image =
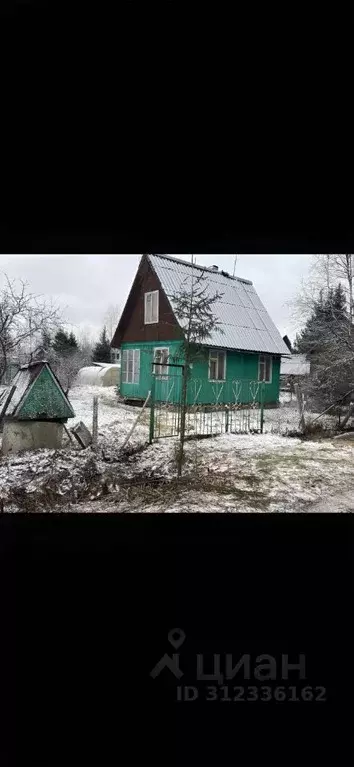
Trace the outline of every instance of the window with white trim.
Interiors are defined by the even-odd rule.
[[[154,349],[154,362],[155,362],[154,366],[153,371],[156,375],[165,377],[168,375],[169,347],[159,347]]]
[[[122,378],[121,376],[122,383],[131,383],[138,384],[140,377],[140,349],[127,349],[123,350],[122,357]]]
[[[226,379],[226,351],[218,351],[210,350],[209,355],[209,380],[219,381]]]
[[[272,379],[272,357],[268,355],[259,355],[259,373],[258,377],[259,381],[263,381],[267,383],[271,383]]]
[[[159,291],[158,290],[154,291],[145,293],[144,300],[144,323],[149,324],[158,323],[159,319]]]

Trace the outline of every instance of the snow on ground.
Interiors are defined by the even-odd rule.
[[[149,409],[144,412],[128,446],[129,450],[124,456],[119,450],[141,410],[118,402],[115,387],[96,387],[82,386],[71,390],[69,397],[75,412],[75,418],[69,420],[68,427],[82,420],[88,428],[92,429],[92,404],[94,394],[99,397],[99,419],[98,450],[96,454],[90,449],[83,451],[69,444],[60,451],[42,450],[0,459],[0,496],[5,510],[14,511],[33,499],[33,508],[52,510],[60,498],[64,503],[62,510],[88,512],[222,512],[285,512],[330,509],[332,499],[338,499],[346,493],[348,502],[342,506],[338,502],[333,510],[350,511],[350,492],[354,493],[354,442],[325,440],[305,441],[283,435],[298,428],[298,412],[291,402],[273,410],[265,410],[264,434],[228,434],[186,442],[185,484],[173,483],[176,476],[176,439],[164,438],[149,445]]]
[[[70,428],[81,421],[92,431],[93,400],[94,396],[98,396],[99,403],[98,418],[98,439],[112,450],[121,446],[133,425],[141,409],[137,407],[125,405],[117,400],[116,387],[79,386],[72,389],[68,395],[76,416],[67,424]],[[148,440],[149,432],[149,410],[146,410],[133,435],[130,445],[137,444]]]

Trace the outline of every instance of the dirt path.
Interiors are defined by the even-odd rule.
[[[345,513],[354,512],[354,488],[348,492],[332,495],[334,496],[328,495],[317,502],[308,507],[306,511],[308,512],[329,513],[341,512]]]

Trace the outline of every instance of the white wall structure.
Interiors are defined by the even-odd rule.
[[[306,355],[302,354],[294,354],[289,358],[282,357],[281,359],[280,376],[286,375],[303,376],[309,375],[310,371],[310,362],[306,360]]]
[[[85,367],[80,370],[75,380],[75,386],[85,385],[98,386],[114,386],[119,384],[120,380],[120,364],[102,363],[95,363],[91,366]]]

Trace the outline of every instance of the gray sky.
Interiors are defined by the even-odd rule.
[[[68,326],[76,333],[83,329],[87,330],[95,341],[104,323],[105,312],[110,305],[117,305],[123,308],[139,263],[140,255],[100,256],[11,256],[0,256],[0,273],[5,273],[11,278],[20,278],[29,283],[31,292],[52,297],[65,311]],[[237,256],[236,275],[251,280],[258,294],[282,336],[286,334],[293,340],[297,329],[292,320],[290,310],[286,304],[294,297],[300,284],[301,278],[308,274],[311,256],[283,255],[274,256],[248,255]],[[207,266],[216,265],[232,274],[234,265],[234,255],[196,255],[196,263]],[[177,257],[190,261],[191,257],[184,254]],[[0,286],[4,282],[1,275]]]

